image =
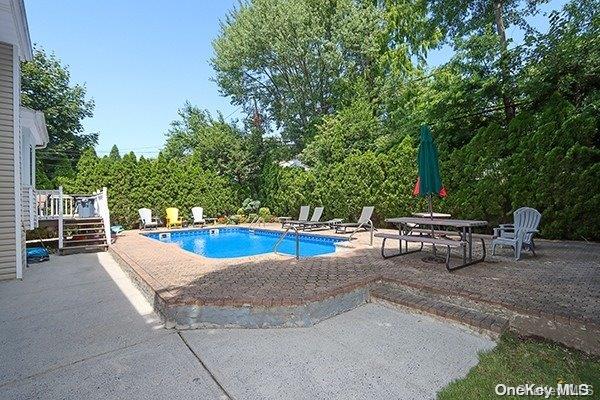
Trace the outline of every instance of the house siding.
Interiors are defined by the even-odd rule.
[[[7,279],[14,279],[16,275],[16,265],[17,261],[16,246],[17,233],[22,236],[22,227],[17,231],[15,217],[16,206],[15,191],[15,185],[20,183],[15,181],[15,164],[21,160],[14,160],[15,150],[15,137],[14,133],[15,115],[18,105],[14,105],[15,75],[13,53],[13,45],[0,43],[0,161],[0,210],[0,280]],[[23,254],[17,256],[22,259]]]

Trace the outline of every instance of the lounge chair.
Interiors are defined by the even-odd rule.
[[[496,246],[509,246],[513,248],[515,253],[515,259],[519,261],[522,250],[530,250],[535,257],[535,247],[533,239],[534,234],[538,232],[537,229],[541,220],[541,214],[535,209],[527,207],[522,207],[514,212],[514,223],[501,225],[494,229],[494,236],[492,242],[492,254],[495,255],[495,250]]]
[[[343,219],[337,218],[336,218],[324,221],[312,222],[308,221],[302,225],[303,229],[308,230],[310,230],[322,228],[335,229],[335,227],[343,222]]]
[[[325,228],[334,229],[336,225],[337,225],[343,222],[343,219],[336,218],[324,221],[320,221],[320,216],[322,215],[323,207],[317,207],[314,211],[311,219],[303,223],[299,224],[303,229],[308,230],[316,229],[321,228]]]
[[[179,217],[179,212],[178,208],[171,207],[166,209],[166,226],[167,228],[171,228],[175,226],[180,226],[180,228],[183,224],[183,219]]]
[[[201,226],[205,225],[205,221],[203,213],[203,208],[201,207],[193,207],[192,210],[193,219],[192,226],[199,224]]]
[[[158,227],[160,220],[152,217],[152,211],[147,208],[142,208],[138,210],[140,218],[139,228],[144,230],[147,229],[154,229]]]
[[[312,223],[317,223],[319,222],[323,212],[324,208],[325,207],[315,207],[315,208],[311,217],[310,220],[304,221],[291,222],[290,225],[295,225],[303,229],[309,224]]]
[[[297,220],[285,220],[282,224],[282,228],[289,226],[296,225],[303,222],[306,222],[308,219],[310,208],[309,206],[301,206],[299,216]]]
[[[374,210],[374,206],[365,206],[362,210],[361,215],[357,222],[353,223],[339,223],[334,225],[336,233],[349,233],[347,229],[350,228],[355,228],[349,232],[353,233],[363,229],[366,231],[372,231],[374,227],[371,218]]]

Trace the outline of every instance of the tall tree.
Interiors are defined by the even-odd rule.
[[[71,83],[69,69],[53,54],[47,54],[43,49],[35,48],[33,60],[22,63],[21,101],[24,106],[44,112],[49,136],[49,143],[46,149],[42,150],[38,153],[42,168],[41,172],[52,180],[61,173],[56,169],[64,169],[64,162],[65,158],[74,168],[84,148],[97,144],[97,133],[84,133],[82,122],[84,118],[93,117],[94,101],[86,99],[86,89],[84,85]]]
[[[113,160],[120,160],[121,158],[119,150],[117,146],[118,145],[113,145],[111,149],[108,157]]]
[[[354,77],[364,75],[379,55],[383,26],[379,9],[370,3],[351,0],[254,0],[242,3],[222,23],[220,36],[213,43],[215,54],[212,63],[216,73],[216,81],[225,95],[231,96],[234,104],[245,107],[249,115],[254,114],[255,101],[261,111],[261,117],[275,129],[300,148],[313,135],[315,125],[322,116],[332,112]]]
[[[167,159],[181,159],[195,154],[201,167],[206,170],[211,170],[249,189],[253,193],[255,184],[254,179],[258,174],[261,158],[262,132],[255,128],[251,128],[249,133],[245,133],[232,124],[228,124],[220,115],[216,120],[206,111],[187,103],[179,112],[180,118],[172,123],[167,135],[167,139],[162,155]]]
[[[512,65],[514,61],[509,50],[510,40],[505,32],[509,26],[516,26],[528,32],[532,30],[526,18],[537,13],[539,5],[548,1],[545,0],[432,0],[429,5],[434,25],[441,27],[448,38],[461,39],[467,36],[478,36],[486,34],[487,29],[493,26],[496,34],[497,42],[497,54],[500,72],[501,95],[506,120],[510,121],[515,115],[515,108]]]
[[[440,29],[429,23],[427,14],[428,10],[428,0],[373,0],[373,4],[381,10],[385,28],[382,32],[381,41],[382,66],[389,71],[401,72],[412,71],[416,65],[421,66],[425,64],[427,53],[433,47],[442,39]]]

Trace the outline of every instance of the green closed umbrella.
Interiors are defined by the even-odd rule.
[[[430,129],[426,126],[422,126],[420,130],[420,143],[418,153],[418,164],[419,176],[413,194],[424,197],[429,196],[429,211],[433,217],[432,204],[432,198],[434,194],[442,197],[446,197],[446,191],[442,184],[440,176],[439,164],[437,148],[433,140]]]

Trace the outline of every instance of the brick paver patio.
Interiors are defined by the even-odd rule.
[[[543,324],[552,323],[575,327],[592,335],[600,326],[600,245],[593,243],[537,240],[537,258],[527,253],[522,261],[515,262],[508,250],[495,257],[489,255],[486,261],[451,273],[447,272],[442,264],[432,264],[422,261],[423,252],[385,260],[379,254],[380,242],[376,240],[373,247],[368,247],[368,234],[362,232],[349,248],[345,248],[332,255],[298,260],[288,257],[271,255],[225,260],[209,259],[182,250],[177,245],[163,243],[144,237],[136,231],[130,231],[119,237],[112,247],[113,254],[135,272],[135,278],[152,289],[153,295],[168,307],[185,305],[239,307],[272,307],[301,305],[339,295],[380,282],[392,283],[437,296],[447,296],[500,309],[523,316],[543,319]],[[536,335],[547,336],[536,331]]]

